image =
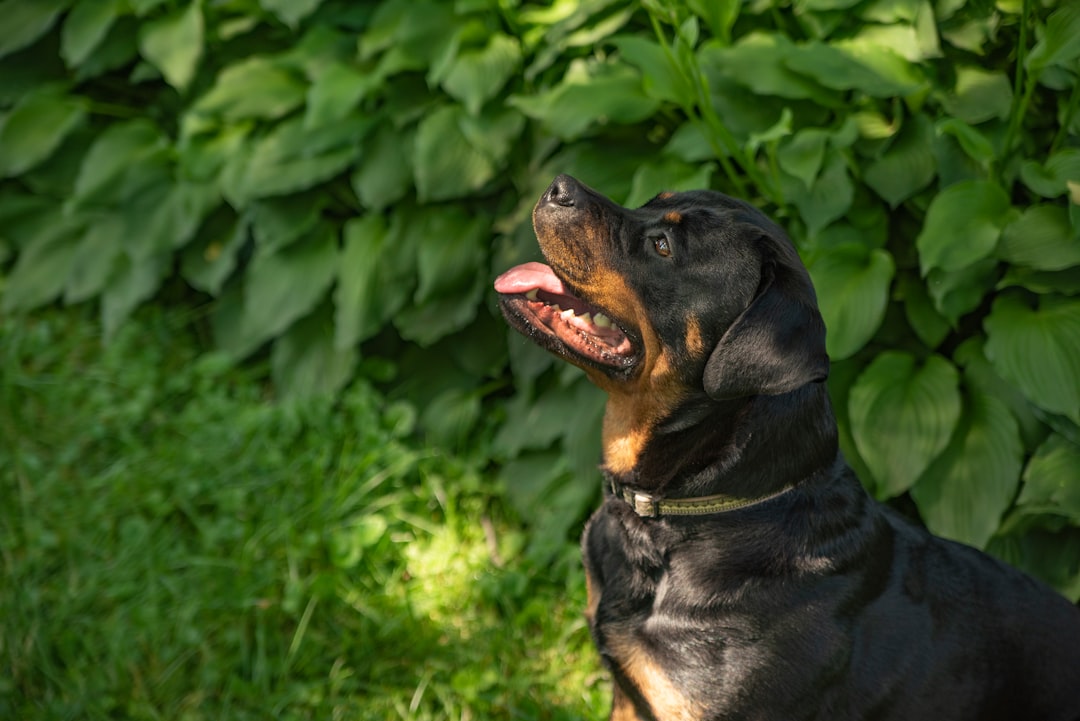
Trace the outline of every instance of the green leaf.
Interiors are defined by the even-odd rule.
[[[941,134],[947,134],[955,137],[965,153],[983,167],[989,167],[996,157],[995,149],[990,140],[977,130],[964,122],[954,118],[947,118],[937,122],[936,131]]]
[[[41,228],[21,250],[15,263],[1,288],[3,293],[0,309],[5,312],[34,309],[51,301],[60,295],[69,276],[75,259],[82,228],[82,219],[70,217],[59,217],[56,222]]]
[[[459,106],[443,106],[426,116],[419,124],[412,159],[418,197],[425,202],[460,198],[478,190],[494,178],[503,161],[498,155],[508,150],[509,142],[520,130],[521,117],[514,113],[505,113],[495,118],[473,119]]]
[[[324,194],[317,192],[290,195],[270,200],[255,201],[250,205],[253,235],[262,252],[274,252],[300,238],[313,229],[322,216],[322,211],[327,202]]]
[[[923,275],[936,268],[948,271],[960,270],[991,255],[1005,225],[1012,220],[1014,215],[1008,194],[998,185],[990,181],[973,180],[960,182],[946,188],[930,202],[923,228],[915,240]]]
[[[854,194],[854,186],[849,175],[843,156],[839,153],[833,153],[829,157],[824,168],[808,192],[802,185],[796,185],[788,191],[795,206],[806,223],[808,235],[815,235],[832,222],[843,216],[850,209]]]
[[[626,35],[611,39],[624,59],[629,63],[639,69],[643,77],[643,87],[646,94],[659,100],[682,104],[691,101],[696,97],[696,93],[686,75],[681,72],[677,64],[656,41],[640,36]]]
[[[1072,2],[1066,2],[1049,16],[1043,29],[1043,35],[1025,59],[1025,67],[1037,77],[1046,67],[1053,65],[1065,66],[1080,56],[1080,6]]]
[[[1073,422],[1080,423],[1080,299],[1043,296],[1037,309],[1029,307],[1019,297],[1004,293],[996,299],[984,325],[987,334],[986,355],[1001,376],[1021,389],[1034,404],[1046,410],[1068,416]]]
[[[796,47],[785,59],[785,64],[788,69],[812,79],[823,86],[837,90],[856,90],[872,97],[887,97],[908,95],[920,89],[925,83],[915,66],[887,48],[866,41],[850,40],[830,44],[814,41]]]
[[[279,335],[295,321],[311,312],[325,296],[336,275],[338,263],[337,239],[333,227],[325,225],[318,228],[304,241],[296,243],[275,253],[256,253],[245,275],[243,307],[243,338],[253,347]]]
[[[380,80],[377,76],[362,71],[350,64],[338,62],[331,62],[321,69],[308,90],[305,112],[305,124],[308,129],[341,121],[351,114],[365,97],[378,87]]]
[[[687,163],[675,158],[663,156],[658,160],[642,164],[634,174],[629,195],[622,203],[628,207],[637,207],[643,204],[662,191],[681,191],[708,188],[715,166],[710,163],[699,164]]]
[[[335,312],[335,347],[339,349],[350,348],[372,336],[379,331],[386,319],[396,312],[408,297],[402,293],[395,300],[382,297],[383,288],[380,282],[380,265],[387,249],[388,231],[383,216],[374,213],[348,220],[343,228],[344,247],[333,297]]]
[[[904,308],[908,323],[924,345],[933,350],[947,337],[951,325],[936,309],[923,283],[916,277],[906,274],[901,277],[899,285],[899,293],[904,302]]]
[[[75,68],[82,64],[99,45],[122,12],[122,0],[78,0],[64,21],[62,29],[60,54],[69,68]]]
[[[166,140],[158,127],[148,120],[142,118],[110,124],[97,138],[83,159],[75,184],[73,200],[86,205],[102,202],[102,197],[118,198],[117,189],[125,184],[125,178],[137,172],[148,160],[161,155],[167,147]]]
[[[1010,79],[1002,72],[985,70],[976,66],[960,65],[956,69],[956,81],[953,91],[942,99],[945,107],[949,114],[970,125],[975,125],[993,119],[1005,119],[1010,111],[1013,97],[1013,93]]]
[[[123,254],[126,225],[122,215],[114,213],[104,213],[90,221],[75,250],[69,274],[65,282],[63,299],[65,303],[72,304],[85,301],[99,294],[107,285],[119,258]]]
[[[960,318],[978,307],[984,297],[993,290],[995,284],[998,264],[995,259],[986,259],[975,263],[956,271],[946,271],[934,268],[930,271],[926,278],[927,290],[937,310],[953,327],[957,326]]]
[[[151,298],[158,289],[171,268],[171,256],[167,254],[151,255],[138,260],[132,260],[126,253],[118,256],[108,283],[102,292],[101,315],[105,339],[111,338],[139,304]]]
[[[1065,208],[1054,205],[1035,205],[1026,209],[1019,218],[1005,227],[995,255],[1005,261],[1039,270],[1056,271],[1080,264],[1080,234],[1072,226]]]
[[[752,32],[740,38],[732,47],[724,47],[714,43],[707,43],[699,52],[701,65],[706,74],[715,73],[747,87],[759,96],[776,96],[789,99],[812,99],[822,101],[828,97],[826,91],[819,85],[798,73],[798,68],[791,68],[788,61],[799,50],[785,35]]]
[[[265,119],[275,119],[283,116],[302,104],[305,100],[306,86],[287,69],[272,58],[255,56],[237,62],[224,68],[218,75],[212,88],[198,100],[194,107],[194,112],[220,116],[230,121],[248,118]]]
[[[305,190],[330,179],[347,169],[359,155],[361,139],[369,127],[368,122],[350,118],[336,124],[310,129],[305,127],[303,117],[294,117],[281,123],[265,136],[251,143],[247,153],[238,153],[230,158],[221,178],[223,194],[237,207],[241,207],[252,199],[290,194]]]
[[[0,177],[10,177],[20,175],[40,164],[52,155],[71,132],[81,125],[86,115],[83,101],[77,97],[65,95],[53,88],[46,88],[24,96],[8,115],[0,128]]]
[[[888,351],[878,356],[862,373],[851,389],[849,407],[853,438],[860,455],[871,471],[876,482],[876,496],[881,499],[897,496],[910,488],[948,444],[961,415],[961,402],[956,369],[944,358],[932,354],[920,368],[914,356],[900,351]]]
[[[402,337],[423,347],[427,347],[453,333],[460,331],[475,319],[481,299],[489,285],[485,278],[474,276],[469,286],[460,290],[451,297],[442,296],[433,298],[417,305],[407,306],[394,317],[394,324]]]
[[[27,47],[39,39],[51,28],[59,14],[71,4],[71,0],[1,0],[0,5],[0,15],[3,19],[4,30],[0,34],[0,58]]]
[[[577,138],[595,125],[614,123],[630,124],[638,122],[652,115],[659,106],[659,101],[646,95],[643,89],[641,76],[628,65],[609,63],[589,63],[574,61],[560,84],[551,90],[532,96],[515,96],[508,102],[530,117],[541,121],[557,136],[565,140]]]
[[[713,35],[725,43],[730,40],[731,30],[739,14],[741,4],[740,0],[688,0],[687,4],[693,12],[704,20]]]
[[[827,350],[831,358],[844,359],[854,354],[867,343],[881,325],[889,298],[890,283],[896,267],[891,256],[886,250],[870,249],[863,245],[844,245],[820,254],[808,268],[818,294],[819,306],[827,328]]]
[[[911,494],[927,527],[936,534],[983,549],[998,528],[1003,514],[1010,506],[1018,485],[1023,451],[1017,424],[1006,404],[996,397],[974,391],[969,397],[955,435],[947,448],[930,466],[911,489]]]
[[[864,171],[864,181],[893,208],[930,184],[936,173],[936,163],[933,153],[933,127],[924,114],[915,116],[901,128],[900,132],[882,155],[866,164]]]
[[[777,156],[779,166],[786,172],[802,181],[807,190],[812,188],[822,166],[829,139],[829,132],[819,128],[804,128],[781,144]]]
[[[302,20],[311,14],[322,4],[323,0],[259,0],[259,4],[265,9],[277,15],[279,19],[291,28],[296,29]]]
[[[285,398],[308,398],[316,396],[331,396],[337,394],[351,378],[359,355],[355,348],[338,349],[334,345],[332,323],[328,309],[321,307],[310,315],[294,323],[287,332],[276,340],[271,351],[271,371],[275,386]]]
[[[1024,470],[1023,477],[1024,482],[1017,503],[1018,507],[1029,513],[1061,514],[1067,516],[1073,524],[1080,526],[1080,484],[1077,473],[1080,468],[1080,447],[1058,434],[1051,434],[1037,450]]]
[[[495,97],[514,73],[519,69],[522,59],[520,40],[501,33],[492,34],[483,48],[463,51],[456,57],[441,84],[448,94],[461,102],[471,115],[478,115],[485,103]]]
[[[240,252],[249,240],[249,217],[238,218],[230,212],[220,210],[212,215],[198,231],[194,240],[185,247],[181,257],[181,274],[192,286],[215,297],[219,296],[225,283],[235,270]]]
[[[166,81],[182,93],[193,80],[198,64],[203,52],[204,21],[200,2],[189,2],[185,8],[147,23],[140,28],[139,37],[140,53],[161,72]]]
[[[362,204],[374,210],[381,210],[402,199],[411,187],[414,173],[410,151],[413,146],[414,136],[410,128],[398,130],[391,126],[384,124],[371,136],[364,141],[362,154],[363,162],[357,164],[351,178],[351,184]]]
[[[465,447],[470,433],[480,418],[482,409],[479,395],[475,390],[463,388],[450,388],[437,394],[424,409],[421,415],[421,424],[428,439],[441,447],[460,448]]]
[[[1021,165],[1020,176],[1025,185],[1033,192],[1046,198],[1056,198],[1068,192],[1068,181],[1080,182],[1080,150],[1069,148],[1055,152],[1047,160],[1044,166],[1034,161],[1026,161]]]
[[[482,216],[469,217],[462,211],[450,207],[422,213],[408,225],[408,232],[414,236],[417,250],[418,287],[415,294],[415,301],[419,304],[435,298],[453,297],[456,291],[467,286],[477,277],[476,269],[483,266],[486,258],[490,221]]]

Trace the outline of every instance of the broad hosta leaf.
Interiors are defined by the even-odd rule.
[[[60,53],[69,68],[74,68],[82,64],[106,36],[123,9],[121,0],[79,0],[72,8],[63,23]]]
[[[461,106],[443,106],[424,118],[418,128],[412,160],[418,197],[423,201],[445,200],[465,196],[485,186],[504,163],[511,141],[520,133],[522,118],[517,113],[507,112],[491,117],[471,118]]]
[[[171,267],[171,256],[167,254],[152,255],[138,260],[133,260],[123,253],[118,259],[108,283],[102,293],[101,314],[104,334],[106,338],[111,338],[139,304],[149,299],[159,288]]]
[[[946,118],[937,123],[936,127],[938,134],[945,134],[953,136],[967,155],[983,167],[988,167],[996,156],[995,148],[988,138],[971,126],[955,118]]]
[[[260,5],[265,9],[275,14],[288,26],[296,28],[303,19],[311,14],[322,4],[323,0],[259,0]]]
[[[824,168],[809,191],[797,184],[790,192],[791,198],[807,225],[807,233],[812,236],[845,214],[850,207],[854,196],[854,187],[843,158],[840,153],[834,153],[829,157]]]
[[[123,252],[126,227],[124,218],[119,213],[103,213],[92,219],[74,251],[74,257],[65,285],[63,298],[65,303],[80,303],[97,295],[106,287],[117,261]]]
[[[239,218],[220,207],[199,229],[195,238],[184,250],[181,259],[181,274],[192,286],[215,297],[219,296],[225,283],[235,270],[240,252],[248,241],[250,221],[248,217]]]
[[[611,39],[624,59],[640,70],[643,76],[643,88],[650,97],[680,104],[696,97],[696,92],[691,85],[689,80],[679,69],[677,65],[657,42],[644,37],[627,35]]]
[[[732,47],[723,47],[714,43],[707,43],[700,51],[700,61],[706,73],[715,72],[750,89],[759,96],[777,96],[790,99],[818,99],[827,98],[827,91],[812,80],[799,74],[798,69],[789,67],[788,60],[798,49],[785,35],[753,32],[741,37]]]
[[[400,310],[412,295],[416,272],[416,239],[400,230],[401,220],[395,223],[396,227],[388,229],[381,214],[369,214],[359,218],[349,220],[344,227],[344,250],[338,270],[337,283],[333,298],[335,310],[335,347],[342,349],[350,347],[376,334],[391,317]]]
[[[802,181],[807,190],[812,188],[823,163],[829,139],[829,131],[817,128],[806,128],[798,132],[780,146],[777,156],[780,167],[786,172]]]
[[[1080,483],[1077,478],[1080,467],[1080,447],[1058,434],[1051,434],[1037,450],[1024,470],[1023,477],[1024,484],[1017,502],[1018,507],[1029,513],[1045,513],[1066,515],[1074,525],[1080,525]]]
[[[913,65],[889,49],[867,42],[855,40],[834,44],[813,41],[799,46],[784,60],[788,69],[811,78],[821,85],[837,90],[856,90],[873,97],[889,97],[908,94],[918,90],[924,82]]]
[[[950,323],[937,311],[924,284],[917,278],[909,275],[905,275],[900,278],[899,293],[904,302],[904,309],[909,325],[923,343],[929,348],[934,349],[945,339],[950,329]]]
[[[979,392],[971,392],[955,435],[947,448],[930,466],[910,491],[926,526],[936,534],[980,548],[984,547],[997,530],[1003,515],[1012,502],[1019,480],[1023,450],[1017,424],[1007,405],[996,397]]]
[[[334,344],[332,323],[328,307],[320,307],[310,315],[294,323],[285,334],[276,340],[271,351],[271,371],[275,386],[286,398],[299,398],[335,394],[343,388],[352,376],[358,356],[355,348],[337,349]]]
[[[327,200],[323,193],[310,192],[296,194],[274,199],[253,202],[250,207],[254,239],[263,252],[273,252],[295,241],[311,230],[320,219]]]
[[[874,476],[877,498],[887,498],[899,495],[910,488],[948,444],[962,412],[957,370],[944,358],[932,354],[920,368],[914,356],[900,351],[888,351],[878,356],[862,373],[852,388],[849,398],[849,410],[853,436],[857,449]]]
[[[629,66],[609,63],[588,65],[582,62],[574,62],[561,84],[551,90],[534,96],[516,96],[509,102],[528,116],[541,121],[561,139],[575,139],[595,124],[638,122],[652,115],[660,102],[646,95],[643,89],[641,76]]]
[[[1031,308],[1016,295],[1001,295],[994,303],[990,314],[983,323],[987,334],[986,353],[998,374],[1022,390],[1033,403],[1046,410],[1064,415],[1080,424],[1080,299],[1043,296],[1038,308]]]
[[[924,225],[916,240],[923,275],[936,268],[948,271],[957,271],[987,257],[993,252],[1002,230],[1014,217],[1008,194],[998,185],[990,181],[973,180],[960,182],[948,187],[935,197],[928,208]]]
[[[880,157],[868,163],[865,168],[864,179],[867,184],[894,208],[902,202],[930,184],[936,173],[936,163],[933,153],[933,128],[931,122],[923,115],[917,115],[904,125],[899,134]]]
[[[461,102],[470,114],[477,115],[485,103],[496,96],[516,70],[521,66],[522,53],[519,39],[496,32],[482,49],[462,51],[455,59],[442,83],[447,93]]]
[[[1012,263],[1040,270],[1054,271],[1080,265],[1080,233],[1072,227],[1066,208],[1054,205],[1035,205],[1025,210],[1019,218],[1005,227],[996,252],[997,257]]]
[[[9,177],[22,174],[50,157],[63,141],[85,119],[84,102],[79,98],[63,94],[60,90],[48,88],[27,95],[13,108],[0,128],[0,177]]]
[[[943,99],[945,107],[949,114],[968,124],[975,125],[996,118],[1001,119],[1007,117],[1011,107],[1013,93],[1010,79],[1004,73],[997,71],[989,71],[973,66],[961,65],[956,68],[956,82],[953,91]]]
[[[362,162],[358,163],[351,177],[351,184],[362,204],[374,210],[380,210],[400,200],[412,186],[413,172],[411,152],[414,137],[410,129],[395,130],[391,125],[383,125],[363,142]]]
[[[961,343],[953,353],[953,359],[963,370],[964,384],[975,392],[991,395],[1005,402],[1018,424],[1021,438],[1025,449],[1032,450],[1043,441],[1046,433],[1045,426],[1040,419],[1034,407],[1015,386],[1005,381],[993,368],[985,356],[985,336],[976,336]]]
[[[489,284],[485,278],[474,276],[469,286],[458,290],[452,297],[440,296],[415,305],[407,306],[394,317],[394,325],[403,338],[426,347],[464,328],[475,319],[481,299]]]
[[[81,219],[60,217],[56,222],[41,228],[21,250],[13,268],[2,286],[2,300],[0,310],[7,311],[33,309],[51,301],[61,294],[74,262],[83,224]]]
[[[59,14],[71,4],[71,0],[3,0],[0,4],[0,15],[3,19],[3,30],[0,34],[0,58],[30,45],[47,32],[53,24]]]
[[[250,339],[255,346],[280,334],[296,320],[310,313],[325,296],[336,275],[339,260],[336,234],[331,226],[322,226],[314,231],[308,238],[276,253],[268,254],[256,254],[245,275],[243,313],[244,337]]]
[[[272,58],[256,56],[239,61],[223,69],[218,75],[214,86],[193,106],[196,112],[221,116],[227,120],[238,120],[247,118],[272,119],[283,116],[304,102],[306,91],[305,83]]]
[[[628,207],[638,207],[656,195],[659,190],[670,191],[681,191],[705,188],[709,187],[711,177],[715,169],[714,165],[707,163],[697,164],[685,163],[676,158],[662,157],[661,159],[641,165],[635,173],[632,181],[630,194],[622,203]]]
[[[410,234],[414,235],[417,249],[417,266],[419,282],[415,297],[417,304],[439,297],[452,297],[458,289],[467,286],[476,276],[476,268],[483,266],[489,242],[489,220],[481,216],[470,217],[457,209],[445,208],[436,212],[428,211],[422,213],[407,226]]]
[[[75,200],[87,204],[93,204],[104,196],[116,197],[116,188],[121,185],[123,178],[135,172],[149,157],[162,154],[166,147],[166,140],[157,126],[144,118],[110,124],[96,140],[84,158],[77,177],[74,190]]]
[[[1045,164],[1040,164],[1034,161],[1027,161],[1021,165],[1020,174],[1021,179],[1030,190],[1046,198],[1056,198],[1068,192],[1068,181],[1080,182],[1080,150],[1069,148],[1055,153],[1048,158]]]
[[[267,135],[251,144],[247,153],[238,153],[230,158],[221,178],[223,194],[237,207],[241,207],[252,199],[289,194],[308,189],[335,176],[347,169],[359,155],[361,139],[369,126],[367,121],[349,118],[332,125],[311,129],[305,127],[303,117],[294,117],[283,122]]]
[[[312,128],[341,121],[354,111],[361,101],[378,86],[380,79],[371,73],[365,73],[352,65],[340,62],[332,62],[322,68],[307,92],[307,102],[305,110],[305,123],[308,128]]]
[[[960,270],[950,272],[933,268],[926,277],[926,287],[935,309],[955,327],[962,316],[976,309],[986,295],[992,291],[995,285],[998,263],[993,259],[986,259],[972,264]]]
[[[846,359],[865,345],[880,326],[889,297],[889,287],[895,268],[891,255],[886,250],[870,249],[863,245],[846,245],[821,253],[808,268],[818,294],[819,306],[827,328],[827,349],[831,359]]]
[[[140,53],[160,71],[167,82],[182,93],[193,79],[203,51],[204,21],[200,2],[191,2],[185,7],[142,26],[139,35]]]
[[[1065,65],[1080,56],[1080,5],[1067,1],[1047,18],[1042,38],[1036,44],[1026,58],[1025,65],[1028,70],[1036,74],[1051,65]]]

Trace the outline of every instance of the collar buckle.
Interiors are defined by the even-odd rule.
[[[633,492],[632,499],[627,499],[631,504],[636,514],[641,517],[656,518],[660,516],[660,505],[658,500],[652,496],[639,492]],[[627,491],[628,496],[630,491]]]

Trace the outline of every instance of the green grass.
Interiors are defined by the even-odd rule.
[[[0,322],[0,719],[575,719],[604,716],[606,689],[583,623],[584,581],[571,543],[551,567],[531,565],[523,558],[524,533],[505,511],[479,451],[451,453],[424,445],[412,432],[418,408],[386,401],[370,384],[358,381],[333,402],[279,403],[268,397],[263,369],[234,370],[222,356],[200,353],[179,316],[145,313],[102,348],[95,323],[74,311]]]

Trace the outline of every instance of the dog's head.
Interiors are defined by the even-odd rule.
[[[625,209],[566,174],[556,178],[536,204],[532,220],[547,264],[529,263],[508,270],[496,280],[502,311],[511,324],[548,350],[583,368],[592,381],[610,394],[605,423],[605,456],[608,469],[630,469],[658,423],[687,401],[698,404],[791,392],[809,383],[822,381],[828,373],[824,326],[809,276],[785,232],[749,204],[713,191],[662,193],[639,209]]]

